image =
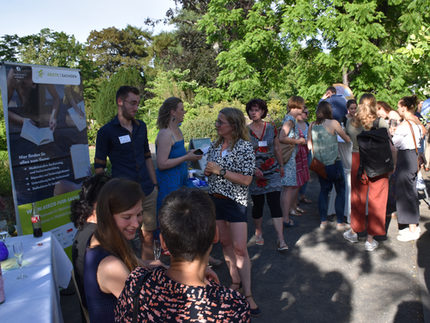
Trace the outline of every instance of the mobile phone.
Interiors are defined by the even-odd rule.
[[[194,152],[194,154],[199,155],[203,155],[203,151],[200,149],[196,149]]]

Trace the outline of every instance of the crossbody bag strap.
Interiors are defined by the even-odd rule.
[[[144,283],[152,272],[148,270],[143,276],[140,276],[136,284],[135,291],[132,295],[133,299],[133,316],[132,323],[137,323],[138,310],[139,296],[141,289]]]
[[[310,126],[310,138],[311,146],[312,158],[314,158],[314,147],[312,137],[312,128],[314,124],[314,122],[312,122]]]
[[[412,125],[410,123],[407,119],[406,121],[408,124],[412,133],[414,144],[416,153],[418,156],[418,151],[417,147],[416,140]]]

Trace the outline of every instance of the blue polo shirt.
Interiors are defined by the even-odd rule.
[[[345,97],[341,95],[332,95],[331,97],[326,99],[325,101],[329,102],[331,104],[332,108],[333,119],[335,119],[340,123],[341,123],[348,111],[347,110],[346,105],[347,101]]]
[[[97,160],[104,161],[109,157],[112,167],[112,177],[126,178],[140,183],[143,191],[145,195],[149,195],[154,190],[154,185],[150,177],[146,164],[146,159],[151,157],[148,141],[146,124],[140,120],[134,120],[133,124],[133,129],[131,133],[121,125],[117,116],[99,130],[97,134],[95,159],[94,168],[105,168],[105,165],[97,162]]]

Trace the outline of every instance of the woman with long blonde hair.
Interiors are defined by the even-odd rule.
[[[370,178],[364,173],[359,177],[360,158],[357,137],[363,130],[370,130],[377,120],[377,128],[386,128],[388,132],[388,125],[383,118],[378,118],[376,102],[376,98],[371,93],[365,93],[360,99],[356,116],[347,122],[346,131],[350,137],[353,143],[351,173],[351,229],[345,232],[343,236],[347,240],[353,243],[359,242],[357,233],[367,230],[367,240],[365,243],[365,250],[370,252],[374,250],[378,247],[378,243],[373,237],[377,235],[385,235],[386,208],[388,195],[388,173],[376,177]],[[366,200],[368,203],[368,216],[366,222]]]
[[[242,284],[244,294],[250,305],[251,315],[257,316],[260,311],[252,296],[251,289],[251,264],[247,248],[247,221],[248,187],[251,184],[255,168],[255,155],[251,144],[248,140],[249,134],[244,115],[239,109],[226,107],[221,110],[215,123],[218,135],[217,140],[211,144],[207,158],[208,162],[204,172],[208,176],[209,192],[216,208],[216,220],[225,259],[228,266],[232,281],[231,288],[238,290]]]

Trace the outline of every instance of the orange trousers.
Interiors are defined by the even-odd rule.
[[[351,179],[351,227],[354,232],[364,232],[367,228],[367,233],[372,236],[379,235],[385,235],[386,205],[387,205],[388,191],[389,186],[388,175],[379,177],[372,179],[362,179],[357,177],[360,162],[359,153],[357,152],[352,152]],[[366,207],[367,193],[368,195],[368,206],[367,227],[366,224]]]

